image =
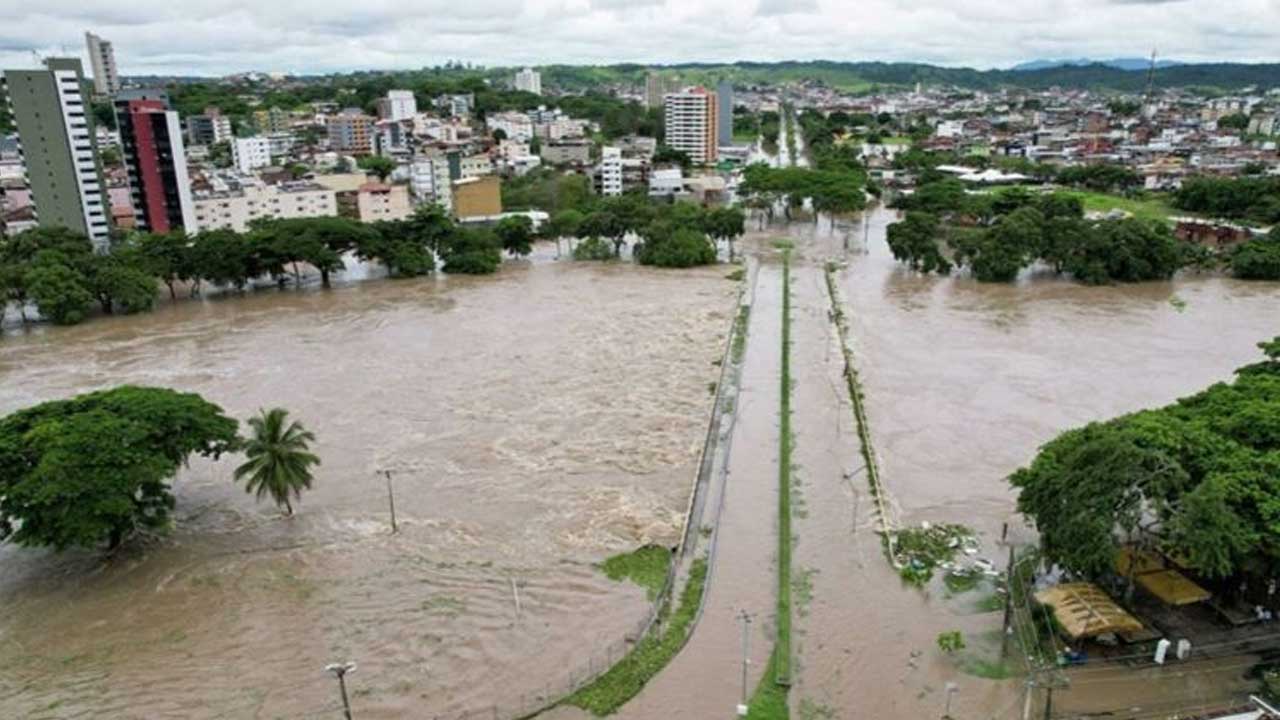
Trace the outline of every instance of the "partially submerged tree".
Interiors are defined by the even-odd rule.
[[[59,551],[72,546],[116,548],[136,531],[156,531],[167,527],[175,501],[169,482],[192,454],[215,458],[237,447],[237,421],[225,416],[222,409],[197,395],[159,388],[124,386],[33,406],[0,419],[0,539],[27,546],[50,546]]]
[[[315,436],[297,421],[289,422],[287,410],[275,408],[268,411],[264,410],[247,421],[253,433],[245,442],[246,461],[236,469],[234,474],[237,481],[244,481],[246,492],[253,493],[258,500],[268,496],[289,515],[294,514],[291,498],[300,499],[302,491],[311,489],[313,479],[311,468],[322,461],[310,451],[310,443],[315,442]]]
[[[1183,559],[1189,567],[1210,578],[1248,574],[1270,577],[1280,566],[1280,422],[1280,337],[1261,345],[1269,360],[1240,369],[1234,383],[1220,383],[1165,408],[1144,411],[1066,432],[1043,447],[1031,465],[1014,473],[1009,480],[1019,490],[1018,509],[1035,523],[1047,558],[1092,577],[1114,571],[1117,550],[1126,545],[1154,548]]]

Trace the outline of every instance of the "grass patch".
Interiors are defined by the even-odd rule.
[[[732,360],[734,364],[740,364],[744,356],[747,339],[747,331],[751,308],[750,305],[742,305],[735,320],[734,335],[731,351]]]
[[[962,594],[976,589],[981,583],[984,577],[981,571],[974,568],[963,570],[954,570],[947,572],[944,576],[944,583],[950,594]]]
[[[991,613],[1001,611],[1005,608],[1005,600],[1004,596],[998,593],[993,593],[980,599],[975,606],[980,613]]]
[[[787,688],[777,683],[775,679],[778,671],[778,649],[776,646],[764,673],[750,700],[748,712],[746,716],[747,720],[789,720],[789,708],[787,698]]]
[[[784,238],[780,239],[776,239],[772,242],[772,246],[776,249],[784,251],[788,251],[794,248],[795,244],[793,240]]]
[[[563,703],[581,708],[597,716],[613,714],[641,691],[645,684],[667,665],[685,644],[704,590],[707,568],[705,558],[693,561],[688,580],[681,594],[678,607],[668,618],[670,605],[665,603],[658,617],[667,620],[664,633],[647,635],[620,661],[593,682],[567,698]]]
[[[724,276],[728,280],[737,282],[744,280],[746,272],[744,268],[739,268]]]
[[[793,438],[791,426],[791,393],[790,358],[791,335],[790,268],[790,251],[783,251],[782,317],[779,435],[778,579],[775,660],[778,681],[789,684],[791,655],[790,639],[791,627],[791,546],[792,536],[791,479]]]
[[[1097,212],[1106,213],[1116,209],[1127,212],[1140,219],[1167,221],[1171,217],[1188,214],[1173,208],[1164,195],[1154,194],[1139,198],[1132,198],[1095,192],[1070,190],[1063,193],[1081,199],[1086,212]]]
[[[632,552],[613,556],[604,561],[600,567],[607,577],[615,581],[628,580],[645,589],[651,601],[656,598],[665,583],[671,559],[670,551],[659,546],[649,545],[640,548]]]

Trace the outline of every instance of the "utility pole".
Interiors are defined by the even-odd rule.
[[[353,673],[357,667],[356,663],[349,662],[344,663],[336,663],[330,664],[325,667],[325,671],[334,673],[338,679],[344,711],[345,720],[352,720],[352,714],[345,685],[345,675],[349,673]]]
[[[394,535],[398,532],[395,509],[391,470],[384,470],[386,480],[389,503],[392,531]]]
[[[955,683],[947,682],[945,686],[945,708],[942,716],[942,720],[952,720],[950,712],[953,695],[958,691],[958,687]]]
[[[1005,589],[1006,593],[1002,631],[1001,659],[1007,657],[1012,615],[1012,597],[1014,589],[1014,545],[1008,544],[1008,563],[1006,573],[1006,585]]]
[[[1054,687],[1052,679],[1046,688],[1046,697],[1044,709],[1043,720],[1051,720],[1052,714],[1052,702]]]
[[[740,717],[746,717],[748,709],[748,670],[750,662],[749,654],[750,642],[750,628],[752,621],[752,616],[742,609],[737,618],[742,624],[743,631],[742,640],[742,666],[741,689],[741,701],[737,708],[737,712]]]

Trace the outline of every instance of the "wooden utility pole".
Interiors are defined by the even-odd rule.
[[[389,504],[391,525],[393,534],[397,534],[398,530],[395,509],[391,472],[388,470],[384,470],[386,480]]]

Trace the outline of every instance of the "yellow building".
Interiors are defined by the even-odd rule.
[[[496,175],[460,179],[453,183],[453,206],[456,217],[460,219],[495,216],[502,214],[502,207],[500,191],[501,181]]]

